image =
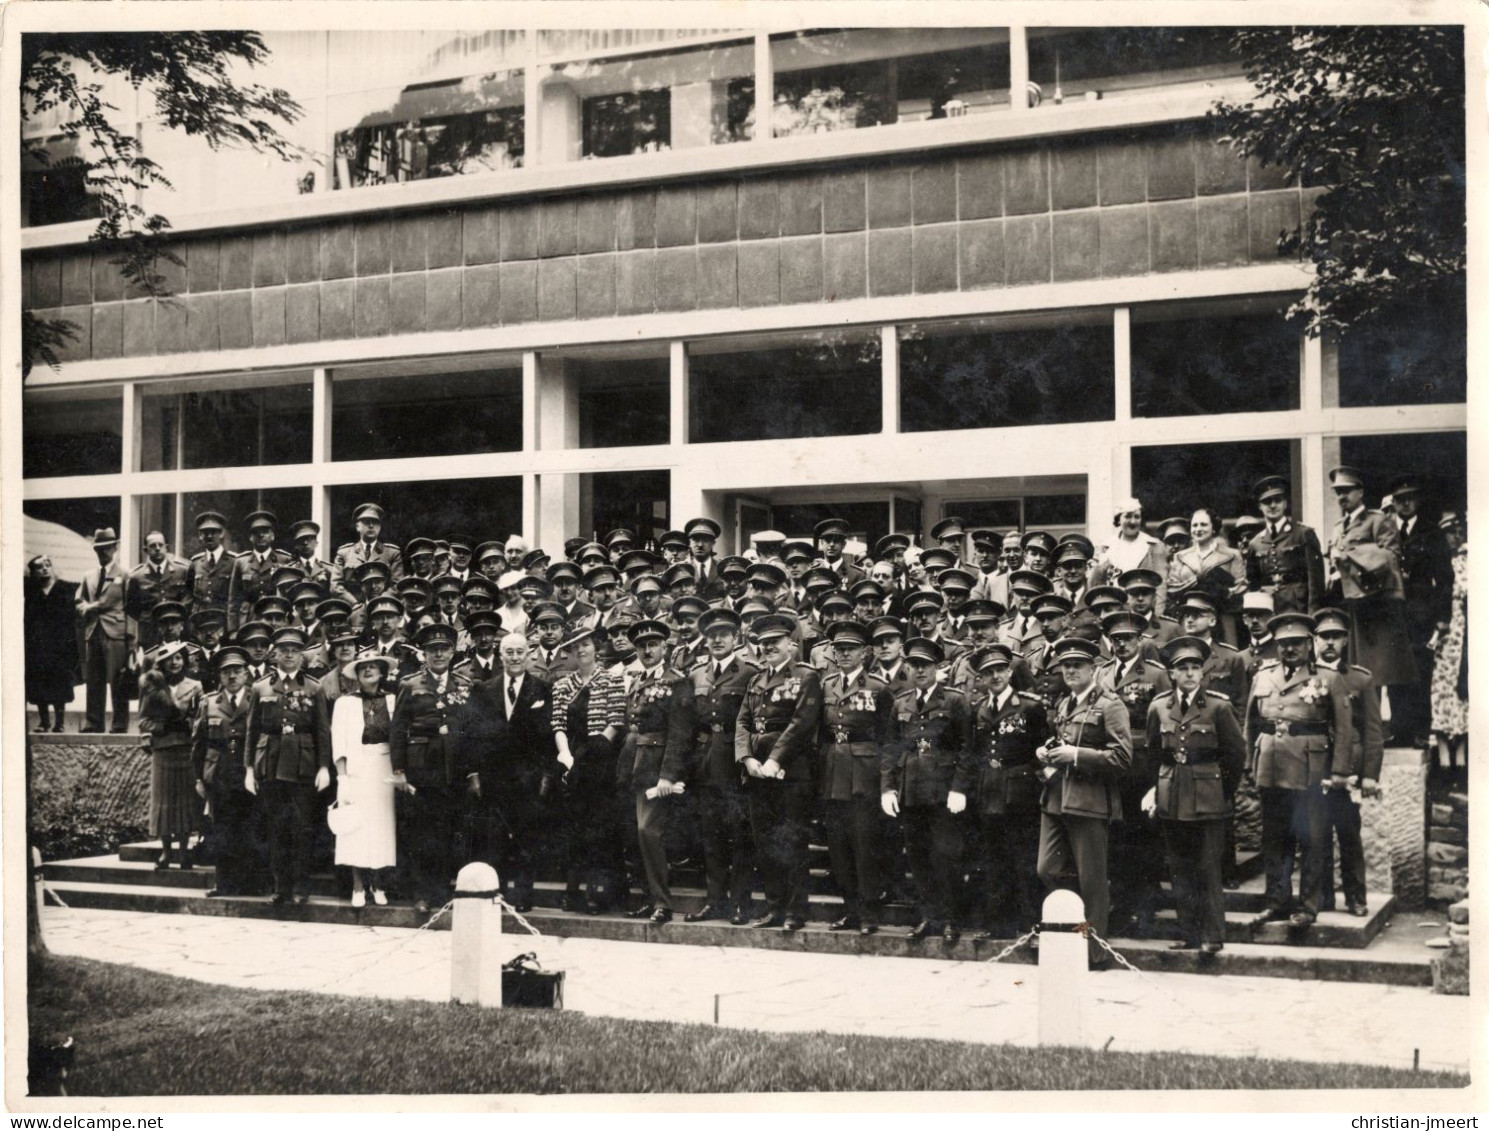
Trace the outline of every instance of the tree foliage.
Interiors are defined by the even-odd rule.
[[[1461,302],[1466,255],[1465,202],[1465,80],[1463,31],[1460,27],[1355,26],[1326,28],[1244,28],[1234,32],[1233,46],[1257,92],[1249,101],[1221,103],[1213,112],[1229,142],[1266,165],[1283,168],[1291,183],[1327,187],[1300,227],[1280,234],[1279,247],[1288,254],[1301,254],[1316,270],[1315,280],[1292,312],[1313,333],[1397,317],[1404,310]]]
[[[156,266],[162,259],[180,266],[179,258],[164,241],[170,220],[140,204],[141,193],[152,187],[172,188],[165,170],[142,150],[139,139],[116,124],[119,108],[106,101],[101,75],[121,75],[136,89],[148,92],[164,126],[204,140],[214,149],[246,147],[292,161],[302,153],[279,133],[279,126],[297,121],[302,108],[285,90],[241,82],[234,74],[239,66],[259,67],[270,55],[259,33],[243,31],[187,31],[150,33],[26,33],[21,42],[21,93],[24,118],[56,112],[61,121],[57,134],[78,140],[86,188],[100,215],[92,238],[104,246],[134,292],[169,299],[169,290]],[[67,322],[36,318],[28,313],[22,322],[23,376],[38,362],[56,366],[56,348],[76,334]],[[23,156],[45,167],[50,163],[43,138],[22,139]]]

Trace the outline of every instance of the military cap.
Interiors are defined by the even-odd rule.
[[[695,537],[715,540],[721,535],[721,526],[713,520],[705,517],[699,517],[688,520],[683,529],[684,537],[690,539]]]
[[[304,569],[296,565],[286,564],[275,568],[271,576],[271,583],[275,590],[282,590],[296,582],[304,580],[306,576]]]
[[[265,595],[254,602],[252,611],[255,618],[261,618],[267,613],[276,611],[287,617],[291,611],[291,604],[286,598],[276,595]]]
[[[751,541],[758,547],[763,548],[767,546],[777,548],[786,541],[786,535],[776,530],[765,530],[757,532],[751,536]]]
[[[276,528],[279,524],[277,518],[272,512],[265,510],[257,510],[247,515],[244,520],[244,528],[250,531],[262,527]]]
[[[1450,530],[1459,527],[1464,523],[1462,517],[1458,512],[1449,510],[1443,512],[1438,523],[1439,527],[1444,530]]]
[[[782,550],[782,556],[784,561],[802,560],[811,561],[816,559],[817,555],[816,548],[810,543],[798,540],[787,541]]]
[[[1083,597],[1083,602],[1088,608],[1095,610],[1101,605],[1112,604],[1120,606],[1125,606],[1128,600],[1127,590],[1116,586],[1104,585],[1089,588]]]
[[[933,526],[930,534],[933,539],[940,540],[965,537],[965,523],[961,518],[954,516],[948,516]]]
[[[247,651],[238,645],[226,645],[220,649],[215,658],[215,667],[218,671],[231,666],[239,666],[246,667],[250,661]]]
[[[685,583],[696,581],[696,573],[693,564],[687,561],[681,561],[667,567],[661,576],[664,586],[669,590]]]
[[[339,630],[332,633],[329,638],[329,642],[333,650],[344,643],[359,644],[363,637],[361,630],[348,625],[340,626]]]
[[[420,627],[416,633],[415,642],[421,648],[426,648],[432,645],[443,643],[453,648],[457,640],[457,632],[453,625],[436,622],[430,622]]]
[[[405,606],[402,600],[394,596],[385,594],[373,599],[368,605],[366,612],[368,619],[381,614],[392,613],[401,617],[405,614]]]
[[[531,614],[532,623],[556,622],[567,622],[567,615],[559,604],[547,600],[536,604]]]
[[[1054,593],[1046,593],[1035,597],[1031,603],[1031,610],[1036,617],[1042,617],[1047,613],[1053,612],[1062,615],[1068,615],[1073,611],[1074,605],[1069,599]]]
[[[1069,661],[1076,661],[1094,663],[1100,653],[1100,645],[1095,641],[1076,636],[1065,636],[1054,642],[1052,661],[1057,664]]]
[[[643,549],[633,549],[623,553],[615,564],[624,573],[630,573],[637,570],[641,570],[649,572],[654,568],[657,562],[657,558],[649,552]]]
[[[369,519],[381,523],[385,522],[385,513],[382,507],[375,503],[364,503],[354,508],[353,513],[354,522]]]
[[[447,544],[452,553],[457,552],[471,553],[474,545],[473,541],[467,534],[451,534],[447,536]]]
[[[427,554],[433,555],[436,545],[432,539],[425,537],[416,537],[409,540],[404,549],[405,556],[411,558]]]
[[[192,613],[190,617],[191,624],[196,628],[200,629],[209,627],[213,625],[222,626],[226,624],[226,615],[222,609],[214,608],[205,608]]]
[[[318,602],[325,598],[325,594],[319,583],[311,580],[302,580],[292,587],[287,595],[292,604],[298,604],[306,600],[314,600]]]
[[[501,618],[494,610],[479,610],[468,614],[464,618],[464,626],[467,632],[473,635],[477,629],[488,628],[499,632],[501,628]]]
[[[655,619],[641,619],[627,626],[626,635],[633,644],[638,644],[644,640],[653,639],[668,639],[671,634],[670,628],[662,621]]]
[[[1315,631],[1315,622],[1312,616],[1300,612],[1285,612],[1271,618],[1267,624],[1269,634],[1279,640],[1296,638],[1311,637]]]
[[[943,570],[936,579],[936,584],[943,590],[962,590],[970,592],[976,582],[976,578],[968,571],[953,567]]]
[[[907,661],[914,662],[941,663],[945,657],[942,647],[936,641],[923,637],[914,637],[906,641],[904,648],[904,655]]]
[[[297,520],[291,527],[289,533],[290,540],[294,542],[303,537],[314,537],[318,538],[321,532],[321,527],[312,520]]]
[[[721,577],[736,576],[742,576],[747,575],[752,564],[749,559],[734,554],[720,559],[716,566]]]
[[[388,564],[382,561],[374,559],[364,563],[355,570],[354,579],[359,584],[374,576],[379,576],[385,581],[391,580],[391,570]]]
[[[1025,592],[1037,594],[1051,592],[1052,584],[1048,577],[1037,571],[1025,569],[1012,571],[1009,576],[1009,584],[1011,589],[1016,592]]]
[[[745,600],[741,605],[739,611],[741,618],[748,616],[757,616],[771,614],[777,610],[774,602],[766,598],[760,597],[752,597]]]
[[[634,546],[637,541],[637,535],[632,531],[625,528],[616,528],[606,535],[604,541],[608,548],[613,549],[620,545],[627,545]]]
[[[1364,473],[1355,468],[1343,465],[1330,470],[1329,477],[1331,485],[1335,490],[1361,488],[1365,487],[1365,478]]]
[[[535,548],[527,553],[521,560],[520,564],[522,569],[531,570],[541,563],[551,561],[551,555],[541,548]]]
[[[591,569],[584,574],[583,583],[586,588],[591,590],[603,586],[619,586],[620,582],[619,574],[612,566],[602,565]]]
[[[1259,590],[1244,592],[1242,600],[1242,612],[1264,612],[1270,614],[1275,612],[1275,601],[1272,594]]]
[[[269,625],[261,620],[255,620],[246,622],[239,626],[234,638],[240,646],[252,640],[269,640],[271,636],[271,630]]]
[[[549,566],[546,575],[549,582],[555,584],[564,580],[571,580],[575,582],[582,582],[583,574],[577,564],[571,561],[560,561]]]
[[[1069,562],[1076,562],[1083,565],[1089,562],[1092,556],[1080,543],[1073,542],[1062,542],[1057,548],[1055,556],[1055,562],[1057,566],[1062,566]]]
[[[779,588],[787,583],[787,576],[783,570],[771,563],[761,562],[753,565],[749,570],[747,576],[747,583]]]
[[[221,513],[211,510],[198,513],[195,517],[194,522],[195,527],[200,530],[214,527],[225,531],[227,523],[225,518]]]
[[[1275,495],[1280,494],[1286,497],[1290,495],[1291,487],[1289,479],[1283,476],[1274,474],[1261,477],[1255,482],[1252,489],[1254,496],[1259,503]]]
[[[518,590],[524,594],[534,594],[540,598],[551,598],[553,591],[553,587],[549,581],[544,578],[531,575],[527,575],[518,584]]]
[[[695,596],[685,596],[677,599],[672,603],[670,614],[674,619],[685,616],[692,615],[700,618],[710,609],[710,605],[702,599]]]
[[[1108,614],[1101,619],[1101,631],[1108,636],[1124,633],[1139,635],[1147,628],[1148,619],[1140,614],[1125,610],[1119,610]]]
[[[383,678],[387,679],[391,674],[393,663],[392,657],[380,653],[375,650],[368,649],[360,652],[341,668],[342,673],[349,678],[355,679],[358,668],[369,665],[374,665],[382,669]]]
[[[670,530],[663,533],[657,544],[660,549],[685,549],[689,546],[687,536],[680,530]]]
[[[478,566],[485,561],[495,557],[505,557],[505,546],[503,542],[497,541],[487,541],[476,547],[473,553],[473,559]]]
[[[473,596],[485,596],[494,603],[498,597],[498,591],[494,583],[488,578],[481,575],[473,575],[464,582],[461,588],[462,596],[468,599]]]
[[[604,544],[592,541],[584,543],[576,552],[575,561],[582,565],[587,558],[599,558],[608,563],[609,559],[609,554]]]
[[[661,579],[651,573],[644,573],[629,581],[628,588],[634,594],[638,594],[645,590],[660,592],[664,589]]]
[[[1180,636],[1168,641],[1161,650],[1161,656],[1165,665],[1170,668],[1176,667],[1181,661],[1192,660],[1202,665],[1209,659],[1212,650],[1210,645],[1202,639],[1194,636]]]
[[[1421,494],[1424,490],[1421,478],[1413,474],[1406,474],[1398,476],[1391,481],[1390,488],[1390,495],[1394,498],[1404,495]]]
[[[893,553],[908,550],[912,540],[908,535],[901,533],[890,533],[877,540],[874,546],[874,555],[876,559],[883,560]]]
[[[815,599],[815,606],[819,615],[826,615],[830,609],[851,613],[854,604],[841,589],[824,590]]]
[[[426,604],[431,596],[432,590],[430,584],[422,578],[416,577],[405,577],[398,582],[395,588],[398,595],[407,602],[411,596],[415,596],[422,602]]]
[[[351,605],[345,600],[338,597],[328,597],[318,603],[315,610],[315,616],[319,619],[324,620],[328,618],[349,617],[351,612]]]
[[[966,621],[970,624],[993,622],[999,621],[1006,613],[1006,608],[999,602],[989,599],[977,599],[969,601],[962,606],[961,612]]]
[[[972,662],[975,671],[979,673],[985,673],[994,668],[1002,666],[1011,666],[1013,659],[1013,649],[1007,645],[1000,642],[981,646],[973,655]]]
[[[906,631],[904,622],[900,618],[889,616],[882,616],[874,619],[868,623],[867,627],[872,638],[876,640],[881,636],[894,635],[904,636]]]
[[[567,559],[572,562],[577,562],[577,556],[580,549],[587,544],[587,540],[582,537],[574,537],[565,540],[564,545],[564,552]]]
[[[183,640],[177,640],[164,642],[156,646],[150,653],[150,658],[153,663],[158,664],[171,657],[191,647],[189,643]]]
[[[275,648],[287,645],[298,647],[302,649],[307,645],[307,634],[300,628],[287,625],[276,630],[272,637],[272,643]]]
[[[1080,548],[1084,556],[1089,560],[1095,556],[1095,545],[1087,536],[1072,531],[1060,538],[1057,548],[1063,554],[1063,547],[1072,545]]]
[[[804,572],[801,578],[801,583],[808,592],[815,590],[828,590],[840,588],[842,583],[841,576],[835,570],[825,567],[812,567]]]
[[[699,616],[698,625],[700,632],[706,634],[714,628],[725,627],[737,632],[742,628],[742,622],[740,616],[734,610],[723,607],[709,608]]]
[[[518,588],[530,575],[518,570],[507,570],[500,574],[496,580],[496,584],[499,590]]]
[[[1041,550],[1048,555],[1052,555],[1056,549],[1057,543],[1053,535],[1047,532],[1035,530],[1025,533],[1020,539],[1020,545],[1022,549],[1027,550],[1031,548]]]
[[[167,619],[186,619],[187,613],[185,606],[179,602],[166,600],[157,602],[152,606],[150,615],[153,621],[158,622]]]
[[[978,549],[987,548],[996,552],[1001,549],[1004,539],[1002,535],[996,531],[988,529],[973,530],[971,537],[973,546]]]
[[[462,594],[464,583],[458,578],[451,575],[442,575],[435,578],[431,587],[433,596],[437,597],[443,594],[451,594],[458,595]]]
[[[840,518],[830,517],[817,523],[814,528],[814,538],[819,541],[827,537],[846,539],[850,532],[847,522]]]
[[[1195,587],[1184,594],[1183,600],[1177,610],[1181,615],[1188,612],[1208,613],[1218,615],[1219,610],[1216,598],[1206,590]]]
[[[868,578],[864,578],[855,583],[847,592],[854,604],[864,600],[883,601],[885,594],[885,590],[879,583]]]
[[[910,595],[905,599],[904,610],[907,617],[914,617],[928,611],[939,614],[945,607],[944,597],[937,591],[919,590]]]
[[[1130,593],[1135,590],[1157,590],[1163,582],[1162,576],[1156,571],[1148,569],[1135,569],[1124,572],[1119,579],[1120,586]]]
[[[944,570],[952,567],[957,559],[949,551],[936,547],[924,550],[919,557],[919,563],[926,569]]]
[[[1313,616],[1315,623],[1315,634],[1321,636],[1327,633],[1350,633],[1352,629],[1351,619],[1348,613],[1336,608],[1327,607],[1314,610]]]
[[[1159,525],[1159,531],[1160,539],[1166,543],[1174,539],[1181,538],[1188,542],[1190,536],[1190,525],[1188,519],[1180,517],[1174,517],[1163,520]]]
[[[866,647],[871,642],[867,627],[854,620],[842,620],[826,627],[826,635],[833,645],[844,644],[861,647]]]
[[[449,558],[451,548],[448,540],[444,538],[434,538],[434,542],[436,558],[443,557]]]
[[[752,623],[751,630],[756,639],[762,641],[791,635],[796,630],[796,622],[794,618],[782,612],[773,612],[761,616]]]
[[[1267,524],[1259,516],[1243,515],[1236,518],[1231,525],[1234,533],[1239,535],[1247,531],[1255,532],[1263,528]]]

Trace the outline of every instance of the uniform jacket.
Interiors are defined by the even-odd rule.
[[[1277,539],[1273,539],[1267,526],[1253,536],[1244,554],[1248,589],[1272,593],[1277,613],[1292,611],[1310,612],[1324,604],[1324,560],[1317,536],[1313,530],[1288,518],[1281,524]]]
[[[1242,704],[1249,689],[1247,663],[1240,651],[1221,641],[1211,640],[1211,654],[1203,665],[1201,686],[1205,689],[1219,691],[1232,704]]]
[[[835,565],[823,559],[824,566],[837,572],[841,580],[841,588],[848,590],[859,581],[863,580],[866,575],[863,570],[850,562],[845,554],[838,560],[839,564]]]
[[[1231,704],[1218,694],[1202,688],[1195,693],[1185,712],[1180,713],[1180,695],[1175,689],[1156,697],[1149,710],[1145,729],[1148,747],[1157,760],[1156,797],[1158,817],[1182,821],[1222,820],[1231,814],[1231,799],[1239,783],[1245,759],[1245,742]]]
[[[331,769],[331,751],[319,743],[315,704],[316,682],[300,671],[287,679],[279,669],[271,669],[270,674],[253,684],[244,761],[252,767],[259,782],[277,781],[310,784],[320,768]]]
[[[1328,550],[1330,561],[1339,578],[1341,594],[1345,600],[1356,600],[1366,597],[1368,593],[1360,586],[1358,568],[1348,559],[1351,552],[1365,546],[1376,546],[1391,553],[1395,562],[1390,582],[1385,588],[1377,591],[1377,595],[1395,598],[1404,597],[1400,567],[1400,551],[1399,530],[1394,519],[1373,508],[1365,508],[1351,519],[1347,531],[1344,526],[1344,516],[1335,522]]]
[[[1181,634],[1181,628],[1176,620],[1162,615],[1158,615],[1149,618],[1142,634],[1143,640],[1151,643],[1154,649],[1160,649],[1171,640]]]
[[[388,683],[394,686],[404,678],[418,671],[422,666],[422,657],[418,650],[401,639],[395,639],[386,651],[392,662],[389,674]],[[367,643],[367,649],[381,653],[383,649],[381,644],[375,638]]]
[[[303,559],[296,557],[291,557],[288,563],[304,571],[307,580],[315,582],[320,585],[328,597],[333,593],[334,568],[332,564],[315,558]]]
[[[1078,707],[1074,695],[1066,694],[1051,715],[1051,733],[1062,742],[1079,748],[1078,765],[1060,767],[1046,781],[1041,799],[1043,813],[1121,819],[1122,813],[1118,783],[1130,765],[1133,752],[1127,707],[1110,691],[1098,685],[1091,687]]]
[[[244,752],[248,729],[248,719],[252,696],[250,689],[244,686],[236,709],[230,704],[230,697],[224,690],[203,696],[193,730],[193,775],[215,793],[223,794],[243,790],[245,766]]]
[[[690,766],[689,780],[696,785],[724,787],[739,785],[741,769],[735,760],[734,737],[738,715],[749,683],[759,671],[759,666],[737,652],[728,658],[722,677],[718,677],[713,659],[694,665],[687,674],[693,690],[696,734]]]
[[[1379,780],[1383,759],[1383,730],[1380,712],[1379,693],[1369,669],[1355,665],[1347,665],[1340,673],[1346,687],[1351,711],[1351,741],[1350,764],[1355,768],[1349,771],[1362,779]]]
[[[1032,680],[1031,692],[1039,696],[1048,710],[1052,711],[1058,703],[1067,693],[1064,677],[1059,667],[1048,662],[1053,651],[1051,642],[1042,637],[1024,649],[1022,658],[1028,666]]]
[[[997,602],[1006,609],[1012,607],[1012,597],[1009,586],[1009,573],[1001,570],[996,570],[990,573],[980,573],[968,600],[989,600]]]
[[[1248,694],[1258,672],[1263,665],[1277,661],[1276,641],[1270,637],[1260,643],[1254,642],[1239,653],[1246,668],[1247,677],[1245,687]]]
[[[360,540],[343,544],[336,552],[332,561],[332,595],[348,597],[348,584],[358,568],[370,560],[380,560],[389,567],[391,573],[390,590],[404,575],[401,552],[398,546],[380,541],[370,544]]]
[[[710,556],[706,568],[696,583],[695,594],[702,600],[712,603],[726,596],[726,586],[724,581],[718,574],[716,557]],[[694,567],[695,577],[698,573],[698,562],[690,557],[689,564]]]
[[[1359,772],[1350,755],[1353,747],[1350,701],[1347,686],[1338,672],[1302,663],[1289,678],[1282,663],[1264,665],[1258,673],[1247,704],[1245,731],[1248,754],[1248,768],[1259,786],[1303,790],[1316,787],[1332,773],[1346,776]]]
[[[618,663],[624,664],[635,658],[635,648],[626,635],[626,628],[637,619],[618,601],[611,609],[601,612],[597,609],[585,623],[605,630],[605,639],[598,644],[598,661],[601,667],[608,667]]]
[[[233,631],[241,624],[252,619],[252,605],[261,597],[274,594],[272,579],[276,569],[291,563],[291,555],[271,546],[261,563],[255,551],[251,549],[236,556],[229,574],[227,605],[228,628]]]
[[[190,560],[187,581],[191,612],[199,611],[210,608],[222,610],[227,616],[229,588],[233,571],[237,562],[235,555],[222,548],[215,564],[211,562],[209,554],[204,550],[194,554]]]
[[[473,686],[467,677],[452,670],[446,671],[444,693],[439,692],[437,677],[426,667],[403,679],[397,689],[389,735],[389,751],[394,772],[406,774],[414,784],[431,779],[448,785],[454,783],[460,775],[459,753],[465,708],[471,697]]]
[[[762,666],[750,680],[736,722],[734,746],[736,761],[743,763],[747,758],[756,758],[762,765],[773,758],[784,772],[786,782],[811,781],[817,748],[822,702],[821,677],[815,668],[803,663],[786,663],[778,672]]]
[[[930,690],[924,705],[920,705],[918,690],[912,687],[901,691],[895,696],[891,736],[881,761],[881,793],[897,792],[902,807],[943,806],[951,789],[958,763],[971,738],[971,716],[966,697],[935,683]]]
[[[674,644],[664,661],[667,667],[679,672],[688,673],[701,662],[709,659],[705,642],[701,635],[691,642]]]
[[[1173,685],[1163,665],[1139,656],[1118,679],[1117,674],[1117,661],[1113,659],[1097,668],[1096,679],[1101,685],[1115,694],[1127,707],[1133,747],[1132,764],[1129,769],[1128,778],[1150,783],[1153,777],[1155,752],[1147,744],[1147,724],[1150,706],[1155,699],[1168,691]]]
[[[1006,701],[996,707],[992,696],[984,696],[975,706],[972,718],[972,738],[958,760],[952,789],[967,796],[974,812],[987,816],[1038,812],[1040,788],[1036,750],[1046,742],[1050,732],[1047,712],[1039,696],[1010,689]]]
[[[643,791],[652,788],[663,778],[674,783],[687,780],[692,763],[696,729],[693,682],[687,677],[660,664],[655,668],[639,673],[628,688],[626,713],[627,732],[617,764],[617,784],[619,788]]]
[[[551,686],[561,678],[577,669],[577,663],[568,650],[560,646],[550,654],[536,644],[528,653],[526,670],[528,674],[538,677]]]
[[[1016,652],[1026,652],[1033,643],[1043,640],[1043,631],[1037,618],[1031,615],[1026,618],[1015,609],[1012,614],[1004,620],[1000,639]]]
[[[116,556],[106,567],[92,568],[85,572],[77,588],[76,603],[78,614],[78,627],[85,642],[96,640],[123,641],[129,637],[128,618],[125,611],[125,594],[127,578]],[[85,602],[99,602],[99,607],[85,612],[83,606]],[[99,588],[99,568],[105,569],[104,585]]]
[[[453,670],[458,670],[473,683],[480,683],[492,678],[503,670],[498,652],[494,648],[489,657],[482,659],[477,653],[471,652],[467,654],[453,665]]]
[[[552,696],[550,686],[533,675],[524,675],[509,720],[507,716],[505,677],[499,676],[471,687],[460,718],[453,729],[456,736],[456,761],[461,775],[480,773],[483,797],[504,797],[530,804],[538,799],[543,775],[560,771],[552,723]]]
[[[150,612],[157,603],[168,600],[187,603],[189,562],[169,554],[161,564],[158,576],[151,562],[144,562],[129,571],[126,587],[125,604],[126,614],[138,623],[136,634],[143,647],[153,647],[158,641],[158,634],[149,619]]]
[[[877,797],[881,792],[881,759],[893,728],[895,700],[887,682],[861,667],[850,683],[845,672],[835,670],[823,678],[821,797],[829,801],[845,801],[860,797]]]
[[[805,661],[818,670],[824,679],[832,673],[839,670],[835,659],[830,640],[825,637],[814,642],[811,646]]]
[[[1451,619],[1453,576],[1451,556],[1445,537],[1437,525],[1426,520],[1419,513],[1409,534],[1401,523],[1400,547],[1404,587],[1409,621],[1413,629],[1419,631],[1422,642],[1429,637],[1435,625],[1448,623]]]

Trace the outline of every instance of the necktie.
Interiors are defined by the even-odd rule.
[[[518,687],[516,680],[509,679],[507,683],[507,698],[509,707],[515,705]]]
[[[1188,713],[1190,703],[1190,697],[1186,694],[1182,694],[1180,700],[1180,710],[1181,716]]]
[[[159,566],[152,566],[152,576],[158,581],[161,577],[163,572]]]
[[[722,680],[724,674],[725,664],[721,662],[716,664],[715,669],[715,680]]]
[[[1351,520],[1352,516],[1349,514],[1344,514],[1342,521],[1342,532],[1347,533],[1351,524]]]
[[[1274,542],[1278,539],[1279,533],[1279,529],[1278,525],[1274,523],[1269,526],[1269,537]]]
[[[106,567],[99,570],[99,577],[96,589],[96,594],[101,593],[106,584],[107,571]]]
[[[929,691],[920,691],[918,698],[918,709],[923,711],[927,705],[929,695]]]

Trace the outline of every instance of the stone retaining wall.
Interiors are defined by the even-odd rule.
[[[44,794],[51,799],[51,808],[86,799],[102,820],[117,825],[144,825],[149,797],[150,757],[136,734],[120,736],[61,734],[32,736],[32,780],[30,784],[33,800]]]
[[[1466,899],[1468,888],[1468,797],[1466,793],[1451,793],[1433,801],[1429,806],[1427,828],[1427,898],[1434,903],[1456,903]]]

